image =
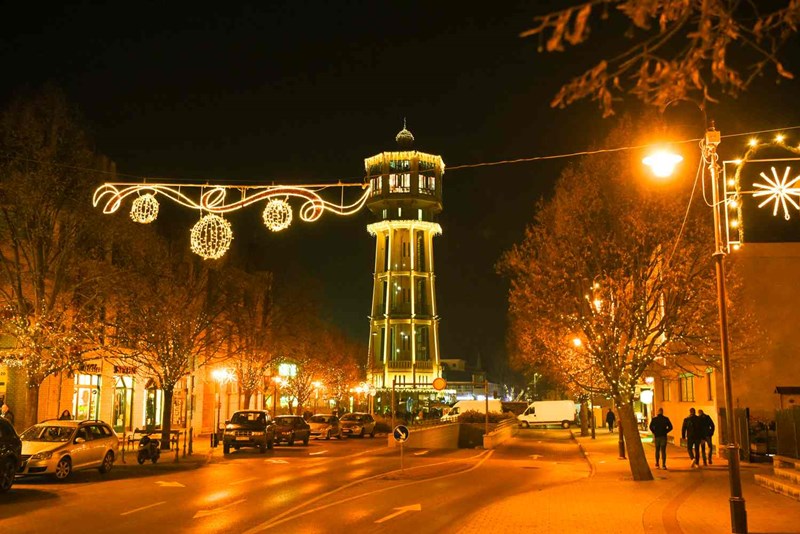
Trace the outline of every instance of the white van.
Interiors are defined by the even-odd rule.
[[[446,414],[441,417],[441,421],[457,421],[460,415],[468,411],[475,411],[484,414],[486,413],[487,401],[485,400],[462,400],[455,403]],[[502,404],[500,399],[488,399],[488,412],[493,412],[502,413]]]
[[[525,411],[518,418],[522,427],[528,428],[532,425],[559,424],[564,428],[569,428],[571,424],[575,422],[576,413],[575,404],[569,400],[562,400],[558,401],[539,401],[531,403]]]

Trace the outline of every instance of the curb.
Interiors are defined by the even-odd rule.
[[[576,438],[571,428],[569,429],[571,439],[575,442],[584,458],[589,466],[590,470],[589,476],[586,478],[592,478],[596,473],[596,467],[590,458],[589,454],[586,451],[580,442]]]

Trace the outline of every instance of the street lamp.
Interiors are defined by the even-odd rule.
[[[747,533],[747,520],[745,502],[742,492],[738,446],[736,442],[733,412],[733,400],[729,348],[724,259],[727,253],[727,247],[723,235],[720,210],[725,206],[720,200],[719,170],[717,148],[721,140],[721,133],[716,130],[712,121],[701,144],[702,156],[708,167],[711,180],[715,249],[713,255],[715,261],[716,281],[721,349],[721,362],[723,377],[725,403],[730,494],[730,509],[732,533]],[[659,166],[658,172],[656,161],[662,162],[664,158],[656,160],[646,158],[642,161],[653,168],[654,173],[663,172],[665,167]]]
[[[323,384],[319,381],[313,381],[312,384],[314,388],[315,391],[314,410],[315,415],[318,411],[318,407],[319,393],[321,388],[323,388]]]
[[[215,383],[215,389],[217,408],[217,413],[213,446],[218,447],[220,426],[221,426],[221,386],[236,379],[234,375],[229,369],[214,369],[211,373]]]
[[[277,415],[277,406],[279,387],[284,385],[284,379],[280,376],[273,376],[272,381],[274,382],[273,405],[273,412],[272,416],[274,419]]]

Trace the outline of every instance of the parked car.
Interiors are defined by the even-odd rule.
[[[340,419],[343,434],[351,436],[359,436],[363,438],[366,434],[374,438],[376,422],[373,417],[367,413],[354,412],[343,415]]]
[[[0,417],[0,493],[4,493],[10,490],[12,486],[21,461],[21,453],[22,445],[20,439],[11,423]]]
[[[257,447],[262,454],[267,448],[272,449],[275,441],[275,430],[270,419],[268,412],[261,410],[241,410],[233,413],[230,420],[226,422],[223,438],[223,454],[229,454],[232,446],[236,451],[243,447]]]
[[[295,441],[302,441],[304,445],[308,445],[311,431],[309,424],[300,416],[279,416],[274,419],[275,433],[275,443],[286,442],[289,446],[293,445]]]
[[[96,468],[103,474],[111,470],[118,452],[119,441],[117,435],[106,422],[95,420],[78,421],[66,420],[49,420],[31,426],[20,435],[22,442],[22,465],[17,475],[52,475],[58,480],[65,480],[75,471]]]
[[[309,419],[310,431],[312,437],[321,438],[328,440],[332,437],[336,437],[338,440],[343,438],[341,426],[338,417],[330,414],[316,414]]]

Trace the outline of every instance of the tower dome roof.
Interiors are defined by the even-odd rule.
[[[404,126],[402,130],[396,135],[395,139],[401,149],[410,149],[414,142],[414,137],[412,133],[406,128],[406,122],[404,118]]]

